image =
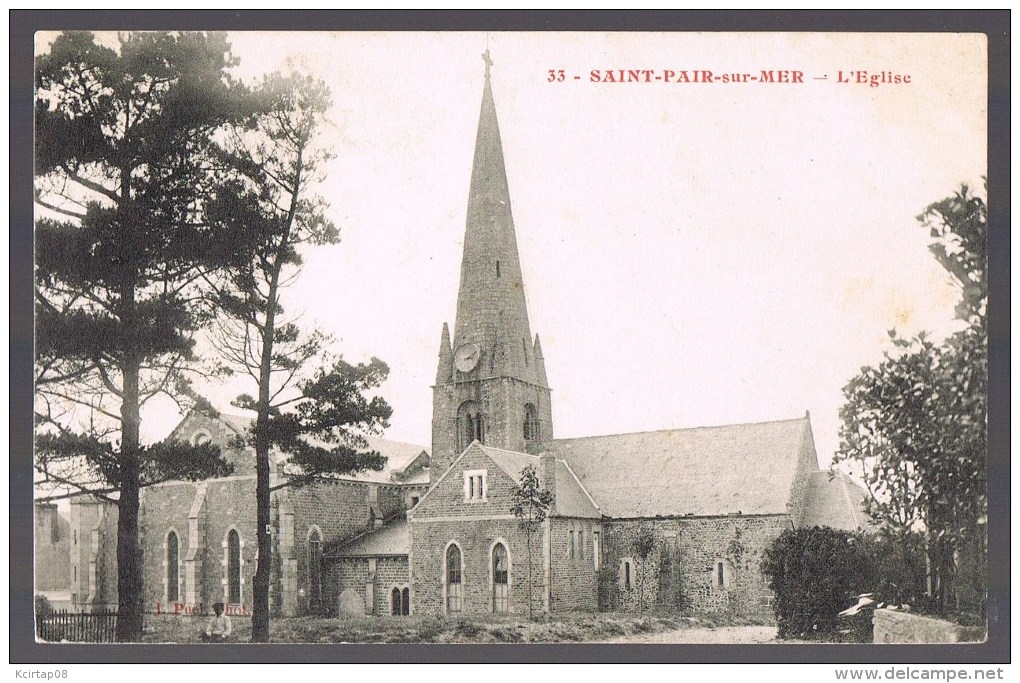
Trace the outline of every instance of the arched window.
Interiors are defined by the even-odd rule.
[[[405,616],[409,615],[409,588],[394,587],[391,592],[391,616]]]
[[[391,592],[391,615],[396,616],[400,616],[402,613],[402,597],[400,588],[394,587]]]
[[[452,544],[447,548],[446,560],[447,611],[451,613],[462,611],[463,601],[462,566],[462,554],[460,549],[456,544]]]
[[[308,581],[309,609],[314,610],[321,606],[321,584],[322,562],[321,534],[317,528],[313,528],[308,539]]]
[[[180,597],[179,590],[179,540],[177,535],[174,531],[170,531],[167,536],[166,543],[166,582],[167,588],[166,593],[168,602],[178,601]]]
[[[228,532],[227,541],[227,602],[231,604],[240,604],[242,597],[241,556],[241,542],[240,535],[234,528]]]
[[[726,588],[730,585],[732,577],[732,565],[725,561],[721,560],[717,560],[712,569],[712,582],[715,588]]]
[[[634,564],[632,558],[623,558],[620,563],[618,573],[618,584],[621,590],[631,591],[634,586]]]
[[[509,609],[509,561],[506,548],[502,543],[498,543],[493,547],[492,554],[493,601],[493,612],[498,613],[506,613]]]
[[[484,443],[484,434],[483,417],[480,411],[478,404],[473,401],[465,401],[458,409],[457,417],[458,449],[462,451],[475,440]]]
[[[526,441],[536,441],[540,439],[539,425],[536,408],[533,404],[529,403],[525,405],[524,437]]]

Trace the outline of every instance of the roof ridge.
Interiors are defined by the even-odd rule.
[[[520,451],[514,451],[506,449],[502,449],[495,447],[479,443],[479,444],[483,449],[516,455],[526,456],[526,457],[538,459],[540,460],[540,456],[522,452]]]
[[[798,417],[773,420],[765,420],[759,421],[685,427],[635,431],[574,437],[557,438],[543,443],[552,443],[619,436],[625,436],[677,432],[684,432],[732,427],[752,426],[796,422],[801,421],[808,422],[807,415]]]
[[[566,469],[588,500],[599,514],[602,514],[602,510],[584,485],[573,471],[568,462],[564,460],[560,460],[559,462],[563,462]]]
[[[419,444],[408,441],[396,440],[383,435],[368,434],[363,436],[369,439],[380,439],[392,444],[408,446],[427,451],[428,448]],[[233,418],[250,422],[254,422],[256,417],[244,415],[237,413],[222,411],[216,411],[220,418]]]

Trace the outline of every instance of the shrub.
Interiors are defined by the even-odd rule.
[[[765,551],[761,567],[775,596],[773,607],[778,625],[779,638],[838,639],[840,629],[846,630],[846,624],[839,624],[837,614],[857,602],[857,595],[874,590],[873,561],[854,533],[825,527],[785,530]]]
[[[54,613],[55,611],[50,601],[44,595],[35,595],[34,602],[35,614],[38,616],[46,616]]]
[[[445,629],[445,622],[444,618],[437,616],[428,616],[423,619],[418,629],[418,638],[420,642],[435,642],[439,635],[443,633]]]
[[[514,643],[522,641],[523,637],[520,631],[511,626],[498,626],[490,630],[490,633],[495,641],[500,642],[510,642]]]
[[[460,635],[466,637],[473,637],[480,633],[482,630],[481,626],[477,623],[464,618],[458,620],[456,627],[456,632]]]

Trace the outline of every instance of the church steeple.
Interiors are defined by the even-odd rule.
[[[469,343],[480,345],[484,374],[517,377],[531,381],[537,381],[532,362],[531,335],[503,152],[491,84],[491,59],[485,51],[485,75],[469,192],[459,295],[453,341],[454,349]]]
[[[499,448],[522,451],[552,437],[550,397],[541,349],[536,338],[531,334],[501,138],[491,84],[492,61],[486,49],[484,82],[469,190],[456,319],[451,343],[444,325],[434,397],[433,428],[433,472],[439,477],[457,454],[475,438]]]

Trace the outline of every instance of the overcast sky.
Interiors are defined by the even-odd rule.
[[[394,409],[389,438],[430,445],[431,398],[442,322],[454,323],[469,177],[483,81],[482,51],[492,51],[492,79],[533,332],[540,334],[553,396],[554,435],[567,437],[790,418],[810,412],[821,465],[827,466],[837,445],[841,389],[863,365],[876,363],[889,347],[887,330],[951,332],[957,294],[926,248],[928,236],[915,219],[925,206],[967,183],[981,190],[986,167],[986,47],[981,35],[810,34],[330,33],[231,33],[242,79],[293,67],[323,77],[333,94],[329,142],[336,153],[321,191],[342,234],[341,244],[307,252],[305,270],[284,302],[338,338],[338,349],[352,362],[378,355],[392,368],[383,393]],[[800,69],[804,84],[592,83],[592,69],[712,70],[714,74]],[[837,71],[910,75],[910,84],[840,84]],[[168,433],[178,416],[156,409],[143,417],[143,432],[150,441]],[[224,411],[233,396],[252,387],[207,387]],[[564,69],[564,82],[547,82],[549,69]]]

